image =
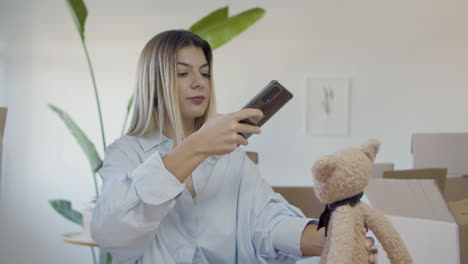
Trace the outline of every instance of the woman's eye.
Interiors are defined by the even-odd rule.
[[[209,79],[211,76],[209,73],[202,73],[202,76]]]
[[[179,77],[183,77],[188,75],[188,73],[186,72],[178,72],[177,75]]]

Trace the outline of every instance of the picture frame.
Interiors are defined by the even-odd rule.
[[[349,136],[349,131],[350,87],[350,80],[347,78],[307,78],[306,95],[306,134],[310,136]]]

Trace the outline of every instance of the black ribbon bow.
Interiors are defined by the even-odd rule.
[[[336,209],[337,208],[344,205],[349,205],[352,207],[357,203],[359,202],[363,195],[363,192],[360,193],[352,197],[345,199],[329,204],[325,205],[325,209],[324,210],[320,216],[318,225],[317,230],[318,230],[323,227],[325,227],[325,236],[327,236],[327,230],[331,215]]]

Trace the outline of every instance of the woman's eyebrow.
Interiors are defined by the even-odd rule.
[[[192,68],[193,66],[188,63],[179,61],[178,60],[177,65],[181,65],[185,66],[190,67]],[[206,67],[210,66],[208,65],[210,64],[206,63],[202,65],[198,68],[200,69]]]
[[[181,65],[189,67],[191,67],[193,66],[189,64],[184,62],[179,62],[178,60],[177,65]]]

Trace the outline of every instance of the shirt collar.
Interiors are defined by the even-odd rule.
[[[156,131],[150,135],[137,137],[137,139],[140,145],[145,152],[160,145],[169,143],[170,146],[169,149],[172,149],[173,141],[158,131]]]
[[[172,139],[167,138],[163,133],[162,135],[159,131],[155,131],[155,132],[148,136],[138,136],[137,139],[144,152],[146,152],[153,148],[160,146],[161,146],[161,155],[165,155],[172,150],[174,144]],[[215,164],[218,159],[222,157],[221,155],[214,155],[208,157],[208,160],[210,164]]]

